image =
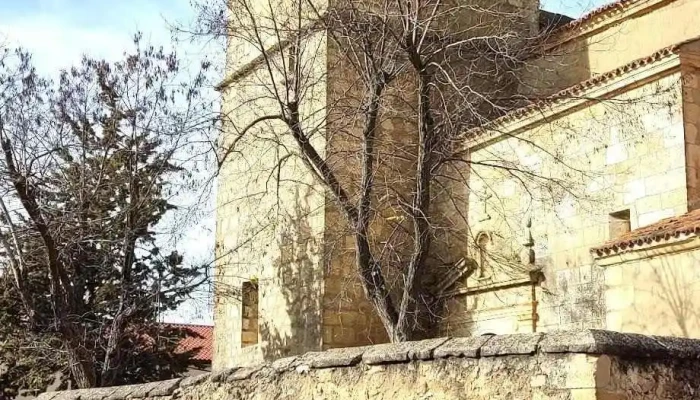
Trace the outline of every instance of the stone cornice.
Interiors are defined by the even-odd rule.
[[[618,0],[616,2],[600,7],[577,19],[563,26],[553,33],[546,50],[554,49],[574,40],[580,40],[611,27],[619,24],[624,21],[653,11],[678,0]]]
[[[544,124],[558,118],[563,115],[574,112],[596,102],[601,102],[617,94],[628,91],[680,71],[680,58],[677,52],[681,45],[677,45],[664,49],[644,58],[604,74],[597,76],[558,93],[533,105],[518,109],[479,128],[473,129],[465,134],[466,140],[465,147],[475,150],[486,146],[501,139],[509,137],[536,126]]]
[[[218,84],[214,87],[218,91],[222,91],[231,85],[244,78],[258,67],[264,63],[266,59],[277,54],[279,52],[288,47],[294,41],[309,35],[318,29],[322,23],[322,19],[320,18],[311,22],[296,33],[292,38],[279,41],[267,48],[261,51],[259,55],[238,68],[226,77]]]

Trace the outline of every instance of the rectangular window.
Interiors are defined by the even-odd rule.
[[[630,216],[630,210],[628,209],[609,214],[609,233],[610,239],[615,239],[620,237],[627,233],[631,231]]]
[[[258,323],[258,301],[259,295],[258,284],[253,282],[244,282],[242,286],[242,322],[241,347],[245,347],[254,345],[258,343],[259,326]]]

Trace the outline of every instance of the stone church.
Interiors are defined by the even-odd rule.
[[[430,289],[440,306],[426,336],[460,336],[550,331],[579,327],[700,338],[700,80],[700,0],[619,0],[575,20],[541,10],[536,0],[506,0],[514,7],[519,7],[529,30],[551,30],[537,57],[520,74],[518,91],[531,100],[481,126],[482,134],[465,136],[463,145],[471,160],[462,176],[468,192],[447,216],[465,215],[468,222],[450,224],[455,231],[438,264]],[[356,280],[352,238],[335,235],[343,219],[302,161],[284,155],[285,143],[241,139],[239,152],[222,165],[217,194],[217,248],[214,351],[214,369],[335,347],[359,346],[387,341],[384,330]],[[272,107],[260,91],[266,62],[257,53],[232,40],[229,44],[226,79],[220,85],[225,113],[244,126]],[[343,70],[332,62],[332,42],[321,32],[309,36],[320,72],[313,100],[323,109],[341,85]],[[389,119],[381,127],[390,135],[402,135],[408,127]],[[319,147],[332,148],[332,138],[320,134]],[[238,140],[233,128],[222,144]],[[493,160],[519,169],[494,168]],[[270,48],[286,46],[267,37]]]

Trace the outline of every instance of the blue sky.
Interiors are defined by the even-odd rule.
[[[88,53],[109,59],[117,58],[123,50],[129,47],[131,35],[139,29],[154,44],[168,44],[170,37],[166,21],[185,21],[193,18],[190,0],[117,0],[110,2],[103,0],[0,0],[0,41],[4,40],[14,44],[20,43],[34,53],[37,66],[41,71],[50,73],[69,66],[79,60],[82,54]],[[574,17],[611,0],[542,0],[542,8],[567,14]]]
[[[584,13],[605,4],[612,3],[612,0],[540,0],[541,8],[552,11],[564,14],[575,18],[580,16]]]
[[[82,54],[88,53],[109,59],[117,58],[124,50],[129,48],[132,34],[140,29],[153,44],[168,44],[170,37],[166,22],[186,19],[191,16],[191,9],[188,0],[118,0],[110,2],[103,0],[0,0],[0,40],[4,39],[14,45],[20,44],[34,53],[37,66],[42,72],[51,72],[71,65],[79,60]]]
[[[131,48],[131,36],[140,30],[151,44],[170,46],[170,33],[167,22],[186,22],[194,18],[189,0],[75,0],[0,0],[0,44],[20,45],[33,53],[36,67],[41,72],[55,77],[61,69],[77,64],[85,53],[110,60],[117,60],[124,51]],[[178,242],[178,248],[184,248],[185,254],[191,256],[193,262],[201,261],[213,247],[213,219],[209,219],[191,230],[189,235]],[[542,0],[542,8],[575,17],[600,5],[611,2],[611,0]],[[167,319],[177,322],[211,323],[211,310],[201,304],[189,305]],[[191,59],[196,61],[200,51],[196,47],[188,46],[177,49],[181,57],[196,56]]]

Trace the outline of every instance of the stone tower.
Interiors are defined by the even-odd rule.
[[[284,50],[294,42],[283,36],[299,15],[312,27],[315,19],[329,5],[321,2],[299,14],[295,12],[294,0],[280,0],[272,6],[267,2],[234,0],[232,17],[238,23],[246,22],[247,32],[255,37],[254,44],[234,34],[227,56],[227,76],[221,87],[224,114],[228,117],[227,132],[222,138],[223,149],[235,144],[235,149],[223,164],[218,183],[216,240],[217,244],[214,369],[328,348],[355,346],[387,341],[384,330],[365,298],[354,269],[354,242],[346,232],[343,218],[311,171],[296,154],[296,144],[280,122],[266,116],[279,114],[277,99],[287,88],[284,71],[291,65],[300,65],[307,70],[302,120],[308,130],[313,132],[312,142],[335,167],[345,171],[349,180],[357,166],[348,155],[358,147],[351,137],[358,132],[351,123],[332,114],[326,105],[337,104],[352,87],[353,70],[343,63],[332,41],[323,29],[309,29],[301,43],[300,59],[289,59]],[[412,122],[387,115],[383,120],[380,134],[385,142],[405,143],[416,129]],[[534,0],[502,0],[504,6],[520,10],[527,30],[537,30],[538,1]],[[454,16],[463,27],[484,22],[468,13]],[[377,174],[387,176],[407,166],[397,162],[382,166]],[[250,7],[238,14],[237,3],[249,3]],[[469,0],[476,4],[483,1],[490,8],[494,0]],[[261,120],[253,129],[244,130],[250,123]]]

